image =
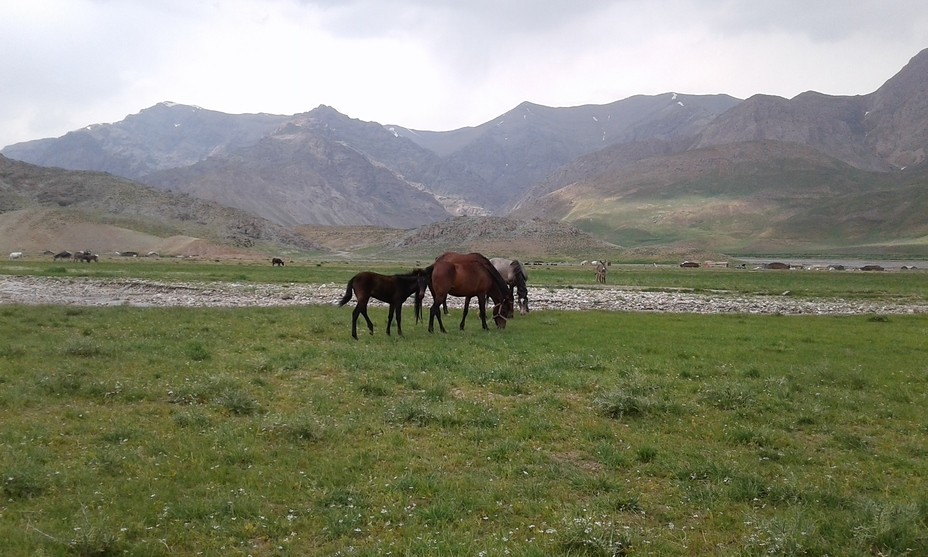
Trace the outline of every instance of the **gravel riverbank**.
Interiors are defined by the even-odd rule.
[[[91,306],[178,307],[250,307],[326,305],[335,305],[345,293],[345,284],[265,284],[216,282],[212,283],[171,283],[126,279],[113,280],[19,276],[0,276],[0,304]],[[593,310],[711,314],[845,315],[862,314],[928,314],[928,303],[914,304],[860,300],[795,298],[785,294],[776,296],[755,296],[729,293],[647,292],[620,286],[574,288],[529,288],[529,302],[532,310]],[[460,307],[462,299],[450,297],[450,305]]]

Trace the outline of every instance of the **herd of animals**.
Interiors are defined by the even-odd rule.
[[[528,313],[527,273],[523,264],[516,260],[497,258],[490,259],[479,253],[464,254],[446,251],[425,269],[418,268],[404,274],[386,275],[366,271],[358,273],[349,280],[345,294],[338,304],[341,308],[355,296],[357,303],[352,313],[352,338],[357,339],[357,323],[359,316],[363,316],[372,335],[375,327],[368,316],[367,307],[371,297],[389,305],[389,311],[386,331],[389,336],[394,318],[398,334],[402,336],[401,321],[402,305],[415,294],[415,311],[417,323],[422,319],[422,305],[427,289],[431,295],[433,302],[429,309],[429,333],[433,332],[436,319],[442,333],[446,333],[441,314],[448,315],[447,300],[448,295],[464,298],[463,311],[459,329],[464,329],[471,299],[476,297],[483,330],[488,328],[486,314],[486,302],[488,298],[493,302],[492,317],[498,329],[504,329],[507,323],[514,315],[514,306],[518,305],[521,316]],[[80,262],[98,262],[100,257],[89,250],[74,252],[62,251],[53,255],[53,260],[68,259]],[[593,261],[597,283],[605,284],[608,263],[604,261]],[[9,260],[23,259],[24,252],[10,252]],[[276,257],[272,259],[272,266],[285,266],[283,259]],[[699,263],[684,261],[680,267],[699,267]],[[771,263],[763,268],[787,268],[785,264]],[[884,270],[879,265],[861,267],[861,270]],[[116,252],[121,256],[139,256],[134,252]],[[153,251],[147,255],[158,255]]]
[[[45,255],[53,255],[53,260],[57,261],[60,259],[77,261],[78,262],[99,262],[99,255],[89,250],[72,252],[66,250],[56,253],[55,253],[46,250]],[[24,256],[24,252],[18,251],[9,254],[9,259],[12,260],[22,259]],[[121,254],[117,251],[116,255],[129,255],[135,252],[129,252]]]
[[[355,296],[357,303],[352,313],[352,337],[357,339],[357,320],[363,315],[371,335],[375,329],[366,310],[371,297],[389,305],[389,311],[386,331],[389,336],[394,318],[398,334],[402,335],[401,314],[403,304],[414,294],[416,321],[424,320],[422,306],[426,290],[430,292],[433,302],[429,309],[428,331],[432,333],[437,319],[440,332],[446,333],[441,314],[448,315],[447,300],[448,295],[464,298],[463,313],[459,329],[464,329],[471,299],[476,298],[483,329],[488,329],[486,313],[487,298],[493,302],[491,315],[498,329],[504,329],[507,323],[514,315],[514,309],[517,304],[521,315],[529,313],[527,284],[528,276],[523,264],[516,260],[497,258],[490,259],[479,253],[445,252],[425,269],[415,269],[406,274],[384,275],[367,271],[356,274],[348,282],[345,295],[338,304],[341,308]],[[53,255],[54,260],[65,259],[88,263],[100,261],[98,255],[87,250],[74,252],[63,251]],[[598,283],[605,283],[606,262],[594,262]],[[284,266],[284,260],[276,257],[272,259],[272,266]],[[10,260],[23,258],[23,252],[10,253]]]
[[[60,259],[73,259],[74,261],[85,262],[99,262],[99,256],[88,250],[86,251],[78,251],[73,253],[69,251],[63,251],[53,255],[53,259],[56,261]],[[24,252],[11,252],[8,259],[12,260],[20,259],[24,257]]]
[[[422,318],[422,306],[426,290],[430,292],[433,302],[429,309],[428,332],[433,333],[436,319],[441,333],[446,333],[441,314],[448,315],[447,300],[448,295],[465,298],[460,330],[464,328],[471,298],[476,298],[483,329],[488,329],[486,314],[487,298],[493,302],[491,315],[498,329],[504,329],[509,319],[513,318],[516,302],[522,315],[529,313],[527,283],[528,275],[520,261],[498,258],[489,259],[480,253],[464,254],[446,251],[425,269],[415,269],[405,274],[385,275],[366,271],[357,274],[349,280],[345,294],[338,304],[341,308],[355,296],[357,303],[352,313],[352,337],[357,339],[357,320],[363,315],[371,335],[374,327],[367,313],[368,301],[373,298],[388,304],[389,308],[386,332],[389,336],[394,316],[398,334],[402,335],[401,322],[402,305],[411,296],[415,296],[415,311],[417,323]]]

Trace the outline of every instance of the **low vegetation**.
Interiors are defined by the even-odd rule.
[[[183,554],[264,555],[851,555],[928,554],[928,416],[928,362],[924,349],[928,318],[922,315],[833,317],[715,316],[538,311],[515,319],[505,331],[467,330],[432,336],[410,322],[402,338],[383,335],[386,309],[371,308],[377,334],[350,340],[350,309],[333,307],[213,309],[42,307],[0,306],[0,548],[2,555],[160,555]],[[691,272],[642,269],[609,275],[645,287],[780,289],[788,276],[797,291],[923,298],[925,287],[902,273],[840,275],[838,286],[827,287],[810,273]],[[197,264],[203,280],[269,280],[271,267]],[[308,281],[346,280],[357,269],[348,264],[288,265]],[[552,268],[534,273],[542,283],[585,279],[582,271]],[[154,280],[185,271],[181,263],[131,269]],[[93,273],[118,273],[103,263]]]

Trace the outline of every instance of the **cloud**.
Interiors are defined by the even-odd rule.
[[[633,95],[675,91],[698,94],[727,93],[743,98],[759,92],[791,96],[810,88],[829,94],[864,94],[876,89],[928,43],[928,6],[912,0],[859,0],[853,3],[793,0],[508,0],[121,0],[32,0],[4,6],[0,25],[0,65],[0,145],[61,134],[91,123],[116,121],[160,101],[169,100],[232,113],[250,112],[299,113],[325,103],[352,117],[438,131],[485,122],[526,100],[554,106],[610,102]]]

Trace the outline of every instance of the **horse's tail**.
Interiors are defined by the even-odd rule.
[[[429,284],[434,266],[434,264],[421,271],[419,275],[420,279],[419,286],[416,292],[414,302],[414,309],[417,325],[420,321],[424,321],[422,314],[422,305],[424,298],[425,289]]]
[[[527,299],[527,284],[528,277],[523,265],[518,261],[514,261],[513,265],[515,269],[517,278],[516,285],[520,299]]]
[[[338,305],[340,308],[349,302],[353,294],[353,287],[354,277],[352,277],[347,284],[346,293],[340,301]]]

